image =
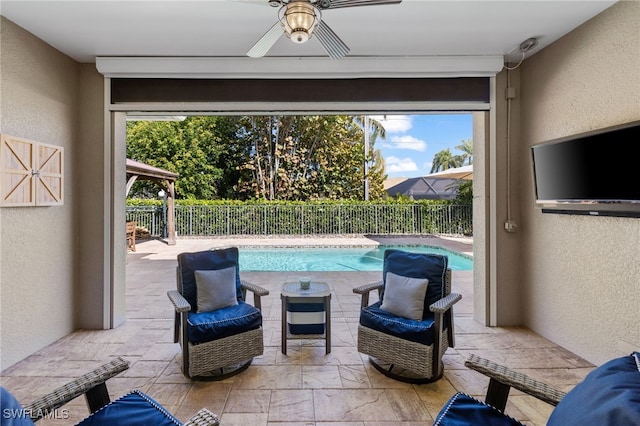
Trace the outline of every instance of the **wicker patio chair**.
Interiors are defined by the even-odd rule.
[[[640,353],[634,351],[631,355],[614,359],[600,366],[588,374],[584,380],[567,393],[506,367],[472,354],[465,362],[466,366],[490,378],[484,402],[460,392],[456,393],[443,407],[435,419],[434,426],[461,425],[486,426],[525,426],[504,413],[509,393],[512,388],[530,395],[555,407],[548,420],[547,426],[559,426],[596,425],[601,426],[640,425]]]
[[[2,405],[2,419],[7,421],[11,424],[30,424],[46,417],[72,400],[84,394],[91,415],[85,419],[79,424],[124,424],[139,425],[152,421],[155,425],[165,421],[171,424],[182,424],[151,398],[139,391],[132,392],[115,401],[111,402],[106,385],[106,381],[129,368],[129,362],[119,357],[21,407],[9,392],[3,388],[3,394],[0,398]],[[204,407],[190,419],[185,425],[219,425],[218,416]],[[131,405],[136,405],[132,412]],[[12,402],[13,406],[9,407]]]
[[[236,247],[191,253],[178,254],[177,281],[178,290],[169,291],[168,295],[175,308],[174,342],[180,342],[182,349],[182,370],[184,375],[194,380],[221,380],[243,371],[251,364],[253,357],[263,354],[263,336],[261,306],[261,297],[270,293],[263,288],[240,279],[238,258],[239,254]],[[254,306],[246,303],[247,289],[254,294]]]
[[[461,295],[451,292],[451,270],[447,268],[448,260],[446,256],[432,254],[414,253],[391,249],[384,252],[383,281],[355,288],[353,292],[361,295],[361,310],[357,346],[359,352],[369,355],[370,363],[379,371],[387,376],[401,381],[413,383],[427,383],[435,381],[442,377],[443,369],[442,357],[448,348],[454,346],[453,320],[452,307],[461,299]],[[396,310],[388,306],[396,296],[396,289],[401,285],[395,283],[400,283],[411,291],[402,299],[395,300]],[[374,290],[378,292],[379,301],[369,306],[369,293]],[[415,305],[414,312],[405,313],[405,306]]]

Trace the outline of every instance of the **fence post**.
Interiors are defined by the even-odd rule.
[[[267,235],[267,206],[266,204],[263,208],[263,235]]]

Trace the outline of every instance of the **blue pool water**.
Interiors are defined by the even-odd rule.
[[[245,271],[376,271],[382,271],[383,257],[385,249],[394,248],[412,252],[425,253],[431,253],[447,255],[449,260],[449,267],[454,270],[473,270],[473,260],[467,256],[439,248],[427,246],[380,246],[376,248],[369,247],[339,248],[334,247],[316,248],[240,248],[240,270]]]

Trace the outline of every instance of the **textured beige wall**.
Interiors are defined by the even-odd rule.
[[[2,208],[0,228],[0,296],[1,300],[0,331],[1,365],[3,369],[74,330],[73,306],[75,273],[74,266],[74,205],[76,198],[73,182],[77,178],[74,167],[78,109],[77,64],[70,59],[4,18],[1,18],[0,27],[0,106],[2,113],[0,132],[37,141],[63,146],[65,150],[64,205],[52,207],[30,207]]]
[[[105,310],[104,301],[106,297],[103,284],[109,275],[106,271],[110,254],[102,240],[103,235],[105,211],[104,158],[104,77],[96,71],[95,64],[79,64],[80,99],[80,119],[78,131],[77,157],[76,172],[83,177],[76,182],[78,193],[82,195],[77,200],[78,213],[77,220],[78,228],[84,231],[76,234],[77,252],[78,282],[75,294],[77,303],[76,318],[78,327],[92,329],[109,328],[105,320]]]
[[[521,143],[519,148],[521,181],[523,294],[524,324],[540,334],[596,364],[640,347],[640,219],[595,217],[546,214],[535,208],[529,149],[531,145],[557,138],[633,121],[640,120],[640,2],[620,2],[526,61],[521,68]],[[636,167],[637,159],[627,158],[621,151],[619,165],[602,165],[606,168],[629,166]]]
[[[520,190],[520,167],[514,167],[518,157],[520,102],[519,84],[520,74],[518,70],[512,71],[504,70],[496,76],[496,100],[495,104],[496,122],[495,131],[496,143],[489,160],[495,176],[490,178],[490,191],[492,195],[489,200],[490,209],[489,220],[490,224],[491,252],[489,258],[492,279],[490,284],[491,304],[495,309],[490,324],[499,326],[518,325],[522,324],[522,280],[519,266],[521,261],[521,246],[523,237],[520,227],[521,218],[519,198]],[[512,99],[510,108],[506,98],[507,87],[515,88],[516,98]],[[506,232],[504,223],[509,219],[518,225],[515,232]]]
[[[488,111],[473,112],[473,149],[474,165],[473,194],[474,198],[473,207],[473,243],[474,260],[473,281],[474,286],[473,293],[474,317],[476,321],[486,325],[490,324],[489,313],[488,293],[486,288],[489,274],[488,263],[488,238],[489,198],[486,168],[489,164],[489,143],[490,115]]]

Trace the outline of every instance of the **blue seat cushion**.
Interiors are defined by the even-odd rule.
[[[108,404],[77,424],[79,425],[89,425],[96,426],[100,425],[139,426],[170,426],[181,425],[183,424],[167,411],[158,403],[146,394],[136,390]]]
[[[429,306],[445,296],[446,290],[446,275],[448,264],[448,256],[426,253],[415,253],[394,249],[387,249],[384,254],[383,271],[383,284],[386,284],[386,278],[387,272],[391,272],[395,274],[403,277],[427,279],[429,280],[424,303],[423,319],[428,319],[430,316]]]
[[[33,426],[34,424],[30,417],[30,413],[23,409],[22,405],[17,400],[10,392],[3,387],[0,386],[0,424],[8,426]]]
[[[434,426],[523,426],[523,424],[492,407],[470,396],[463,393],[456,393],[443,407],[434,421]]]
[[[374,330],[410,341],[427,345],[433,345],[435,324],[433,317],[433,313],[429,312],[427,318],[420,321],[404,318],[381,309],[381,302],[379,301],[361,310],[360,317],[360,324]]]
[[[640,352],[635,352],[630,355],[612,360],[590,372],[583,381],[573,388],[560,402],[551,414],[548,422],[549,426],[585,425],[590,424],[602,426],[627,425],[640,425]]]
[[[236,293],[238,300],[242,300],[241,282],[239,272],[239,254],[237,246],[228,248],[189,253],[180,253],[177,258],[178,260],[178,272],[181,276],[182,282],[182,289],[179,290],[191,306],[191,311],[195,312],[197,308],[197,289],[195,277],[195,271],[200,270],[219,270],[228,268],[234,266],[236,269]]]
[[[215,311],[198,313],[194,312],[189,312],[187,322],[187,334],[189,341],[193,344],[204,343],[248,331],[259,328],[262,324],[262,315],[260,311],[253,306],[242,301],[239,301],[238,305],[229,306]]]

